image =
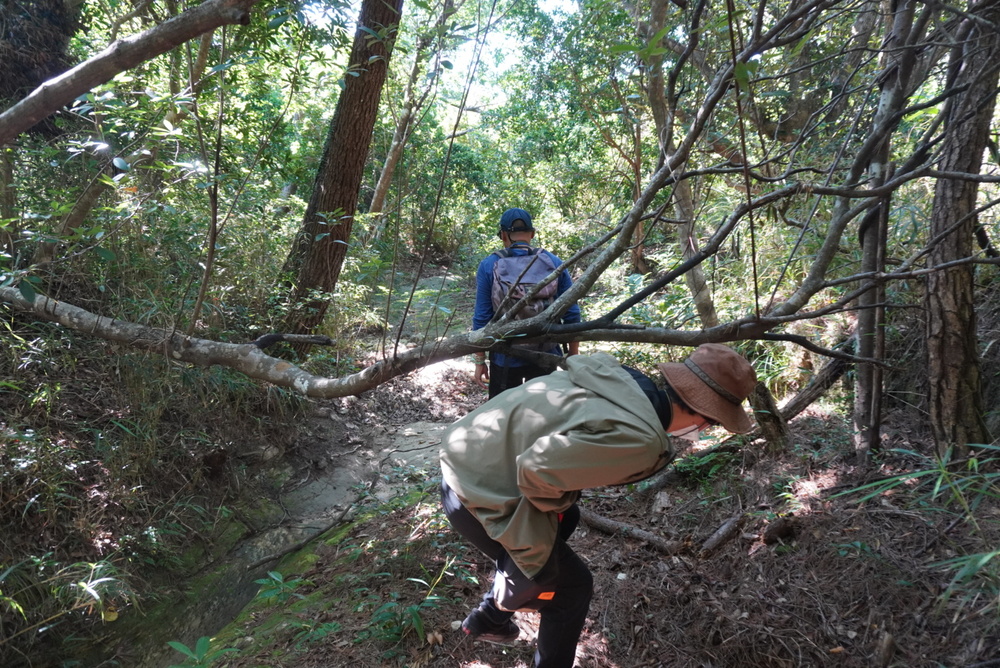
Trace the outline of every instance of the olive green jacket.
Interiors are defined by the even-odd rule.
[[[567,359],[567,370],[559,370],[501,394],[453,424],[444,437],[441,455],[442,476],[464,505],[481,522],[490,536],[503,545],[526,576],[534,577],[546,563],[557,535],[557,515],[576,503],[582,489],[633,482],[649,476],[665,467],[675,454],[652,405],[638,385],[612,356],[601,353],[590,356],[575,355]]]

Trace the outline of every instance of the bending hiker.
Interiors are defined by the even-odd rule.
[[[497,564],[493,587],[463,622],[463,631],[472,638],[494,642],[512,642],[521,632],[511,619],[515,610],[533,609],[541,612],[535,659],[535,668],[571,668],[592,595],[593,579],[586,565],[567,544],[580,516],[576,504],[583,489],[636,482],[663,469],[675,454],[667,435],[696,440],[699,431],[717,423],[734,433],[747,433],[753,426],[742,405],[756,384],[755,372],[747,360],[723,344],[703,344],[681,363],[658,364],[663,379],[658,382],[604,354],[568,357],[565,370],[556,371],[503,393],[456,422],[445,435],[441,454],[443,507],[453,527]]]

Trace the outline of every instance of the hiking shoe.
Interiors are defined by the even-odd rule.
[[[479,640],[496,644],[510,644],[517,640],[520,634],[520,628],[510,620],[498,625],[491,623],[480,610],[476,609],[469,614],[462,624],[462,629],[466,635],[475,640]]]

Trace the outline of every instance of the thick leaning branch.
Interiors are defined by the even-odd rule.
[[[250,22],[250,10],[259,0],[207,0],[201,4],[180,14],[149,30],[114,42],[101,52],[59,76],[45,82],[22,100],[0,114],[0,145],[7,144],[16,137],[95,87],[109,81],[119,74],[169,51],[187,41],[224,25],[234,24],[245,25]]]
[[[18,310],[83,333],[138,349],[162,354],[177,362],[205,366],[225,366],[253,378],[291,389],[303,395],[315,398],[333,398],[360,394],[392,379],[433,363],[455,358],[493,345],[504,346],[504,338],[484,344],[481,330],[467,332],[419,346],[378,362],[356,373],[339,378],[316,376],[285,360],[267,355],[262,349],[270,342],[267,336],[250,343],[229,343],[189,336],[179,331],[137,324],[93,313],[71,304],[39,295],[28,301],[16,287],[0,288],[0,303],[6,303]],[[651,339],[647,330],[623,328],[619,330],[594,330],[596,334],[581,336],[575,333],[564,333],[559,338],[564,341],[576,339],[597,340],[608,334],[630,333],[626,341],[648,341],[678,345],[694,345],[711,340],[702,333],[657,329]],[[531,341],[524,333],[529,329],[523,321],[503,327],[507,339]]]
[[[359,394],[391,379],[432,363],[460,356],[475,350],[468,342],[468,335],[462,335],[407,351],[391,359],[381,361],[359,372],[340,378],[327,378],[311,374],[285,360],[266,355],[257,342],[241,344],[220,342],[188,336],[179,331],[145,326],[95,314],[70,304],[37,295],[33,301],[26,300],[17,288],[0,288],[0,303],[7,303],[19,310],[83,333],[124,344],[136,349],[160,353],[175,361],[202,366],[218,365],[233,369],[250,377],[294,390],[303,395],[316,398],[332,398]]]
[[[608,340],[694,346],[706,342],[732,340],[731,331],[747,331],[737,325],[734,330],[721,327],[706,331],[689,332],[657,328],[624,327],[608,329],[591,324],[590,331],[580,331],[577,325],[532,325],[535,319],[486,328],[502,335],[497,338],[483,336],[484,330],[467,332],[427,343],[378,362],[356,373],[340,378],[327,378],[311,374],[285,360],[267,355],[263,350],[270,342],[270,335],[249,343],[229,343],[189,336],[179,331],[137,324],[93,313],[71,304],[39,295],[28,301],[17,287],[0,287],[0,303],[6,303],[15,309],[83,333],[138,349],[162,354],[177,362],[205,366],[219,365],[235,370],[249,377],[292,389],[303,395],[316,398],[332,398],[360,394],[394,378],[431,364],[493,347],[506,349],[510,341],[529,342],[541,336],[557,342],[576,340]],[[547,328],[559,331],[546,333]]]

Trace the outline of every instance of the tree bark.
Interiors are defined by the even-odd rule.
[[[988,436],[983,414],[972,266],[965,264],[930,273],[926,282],[927,336],[929,395],[929,416],[938,454],[943,457],[954,447],[961,457],[969,444],[987,442]],[[940,170],[977,174],[981,168],[997,94],[998,73],[996,62],[1000,55],[1000,32],[987,26],[1000,20],[1000,2],[989,0],[970,7],[969,14],[986,20],[986,27],[973,18],[966,19],[951,57],[949,85],[969,87],[949,102],[948,121],[940,164]],[[940,179],[936,184],[930,234],[934,242],[928,259],[932,267],[971,255],[978,218],[975,212],[978,187],[976,181]]]
[[[429,80],[421,90],[417,90],[419,81],[426,69],[427,63],[433,54],[432,47],[437,44],[437,54],[445,47],[441,41],[445,35],[447,21],[464,4],[464,0],[450,1],[443,2],[441,13],[431,26],[420,35],[414,48],[414,60],[405,88],[402,110],[397,120],[390,146],[374,190],[369,212],[374,214],[383,212],[387,194],[394,174],[410,136],[417,123],[417,118],[436,84]]]
[[[350,64],[330,127],[312,195],[305,214],[304,224],[285,263],[285,273],[298,275],[291,298],[292,308],[287,319],[286,330],[293,334],[313,333],[323,321],[347,251],[382,89],[387,75],[389,59],[401,15],[403,0],[363,0],[350,60]],[[300,356],[308,352],[308,346],[295,346],[296,351]]]
[[[787,422],[779,410],[776,402],[764,382],[758,382],[749,398],[760,433],[766,441],[768,453],[774,455],[780,454],[787,449],[790,437]]]
[[[7,147],[0,146],[0,251],[8,255],[10,264],[8,268],[15,268],[17,264],[15,240],[19,237],[16,212],[16,190],[14,182],[14,150]]]
[[[917,6],[915,0],[904,0],[895,6],[895,10],[888,18],[887,43],[895,47],[887,51],[882,67],[884,74],[877,113],[872,123],[878,140],[872,143],[867,168],[869,181],[876,187],[889,180],[890,136],[899,122],[898,110],[909,95],[911,75],[916,57],[914,42],[914,14]],[[866,459],[874,444],[880,443],[881,420],[882,372],[875,364],[859,364],[856,370],[855,397],[853,416],[855,450],[860,458]],[[869,359],[880,359],[882,345],[883,311],[878,305],[884,302],[884,283],[871,283],[858,300],[857,347],[859,356]],[[889,201],[887,197],[876,202],[859,226],[858,240],[862,250],[862,273],[879,274],[884,271],[885,239]]]

